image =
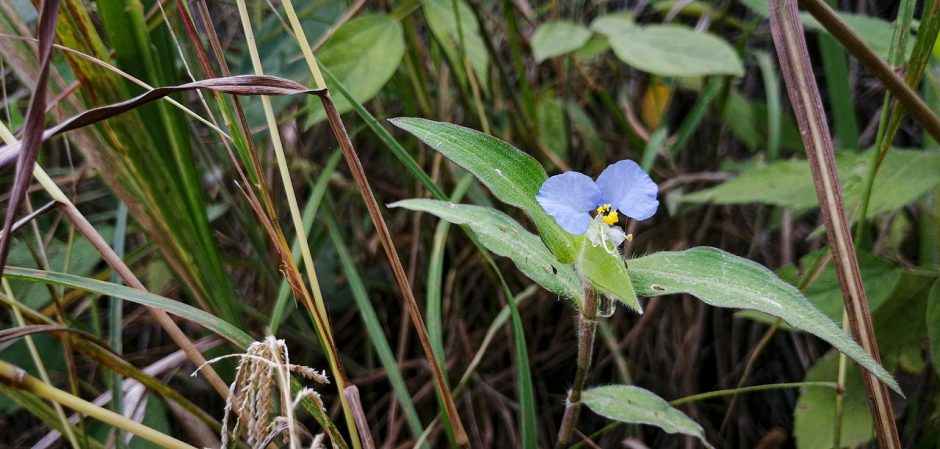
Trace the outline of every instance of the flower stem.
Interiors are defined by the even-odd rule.
[[[592,358],[596,327],[597,297],[593,287],[589,286],[584,289],[584,302],[578,322],[578,344],[577,367],[573,385],[567,398],[565,410],[558,435],[558,441],[555,447],[560,448],[565,447],[571,442],[574,430],[577,423],[581,407],[581,394],[583,390]]]

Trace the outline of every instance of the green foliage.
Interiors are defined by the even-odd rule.
[[[892,262],[884,258],[863,252],[857,257],[870,311],[875,313],[890,295],[901,278],[902,271]],[[843,315],[843,297],[834,265],[830,263],[825,266],[816,279],[804,292],[808,300],[832,321],[841,322]],[[777,270],[778,277],[796,286],[800,283],[800,273],[796,266],[788,265]],[[826,251],[818,251],[802,257],[798,266],[805,270],[810,269],[817,259],[825,255]],[[758,320],[771,324],[777,319],[758,312],[746,311],[736,315]]]
[[[61,286],[93,292],[100,295],[118,298],[147,306],[161,309],[170,314],[184,318],[193,322],[243,348],[247,348],[255,340],[246,333],[237,327],[222,319],[197,308],[175,300],[121,285],[69,274],[16,267],[6,267],[4,275],[10,278]]]
[[[580,250],[575,264],[580,274],[591,282],[598,292],[604,295],[618,300],[633,310],[642,313],[642,309],[637,298],[626,266],[620,256],[619,252],[611,253],[601,246],[595,246],[583,238],[579,238]]]
[[[398,69],[405,51],[404,35],[400,22],[387,15],[366,15],[355,18],[341,26],[317,54],[319,62],[328,68],[339,82],[343,84],[357,102],[365,102],[376,96]],[[311,96],[308,101],[311,112],[307,120],[308,126],[326,119],[319,99]],[[343,96],[335,96],[336,108],[342,113],[352,109],[352,103]],[[327,87],[335,92],[337,83],[327,80]]]
[[[801,390],[794,414],[794,435],[798,448],[805,449],[832,447],[834,431],[836,390],[827,388],[805,388]],[[865,389],[859,369],[854,366],[849,366],[843,387],[844,397],[841,436],[842,447],[854,447],[874,439],[872,420],[868,407]],[[807,373],[805,381],[837,381],[838,352],[832,351],[823,357],[817,360]]]
[[[591,32],[583,26],[569,21],[557,21],[541,24],[531,38],[532,49],[536,62],[541,62],[548,59],[570,53],[582,47],[591,38]]]
[[[471,129],[455,125],[414,118],[399,118],[391,120],[393,124],[411,133],[428,145],[470,172],[489,188],[496,197],[507,204],[523,209],[538,228],[540,237],[561,262],[569,263],[574,260],[576,248],[573,237],[561,228],[543,210],[535,198],[543,182],[548,178],[543,168],[535,159],[503,141]]]
[[[401,207],[411,210],[427,212],[452,223],[468,225],[476,234],[484,246],[495,254],[510,258],[524,274],[547,290],[580,303],[582,294],[579,279],[571,265],[559,263],[538,237],[525,230],[520,224],[505,214],[494,209],[486,207],[451,203],[437,200],[419,199],[411,199],[390,204],[389,207]]]
[[[925,322],[929,343],[929,357],[932,362],[933,370],[936,375],[940,378],[940,324],[940,292],[940,282],[935,282],[930,291],[925,317]]]
[[[643,71],[662,76],[687,77],[710,75],[728,75],[739,76],[743,74],[744,68],[734,49],[720,37],[704,32],[697,32],[691,29],[676,25],[652,25],[643,27],[631,27],[609,36],[611,46],[618,58],[627,64]]]
[[[718,204],[743,204],[756,202],[790,208],[801,211],[814,207],[818,204],[808,162],[801,159],[775,162],[762,167],[750,168],[734,179],[714,187],[683,196],[681,201],[694,203],[707,202]],[[920,151],[891,150],[887,155],[876,178],[870,205],[870,213],[875,214],[897,210],[924,195],[940,185],[940,154]],[[849,153],[837,153],[836,161],[844,187],[845,202],[849,211],[855,210],[864,193],[864,178],[868,172],[874,153],[868,152],[861,156]]]
[[[700,247],[681,252],[662,252],[629,261],[630,273],[638,294],[645,296],[654,296],[677,293],[688,293],[713,306],[757,310],[781,318],[794,327],[811,333],[831,344],[874,374],[892,389],[899,392],[900,388],[895,380],[879,363],[874,360],[838,326],[813,306],[796,288],[780,279],[766,268],[752,261],[738,257],[714,248]]]
[[[442,47],[449,61],[451,68],[455,73],[462,84],[466,85],[468,81],[464,69],[463,59],[467,58],[480,85],[484,87],[488,85],[490,59],[482,38],[479,26],[470,7],[462,0],[425,0],[423,10],[428,25],[435,38]]]
[[[703,428],[679,410],[671,406],[664,400],[650,391],[638,387],[625,385],[613,385],[589,389],[583,393],[582,400],[592,411],[609,419],[632,424],[643,424],[656,426],[668,433],[679,433],[693,436],[699,439],[706,448],[714,448],[705,438]]]

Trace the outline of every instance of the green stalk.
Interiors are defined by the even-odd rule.
[[[111,298],[110,302],[109,337],[109,344],[114,352],[118,355],[123,354],[123,301],[118,298]],[[125,238],[127,225],[128,209],[124,203],[120,202],[118,206],[114,238],[114,251],[120,258],[124,259],[125,247]],[[123,415],[123,404],[124,400],[123,389],[123,377],[118,372],[113,372],[110,378],[112,395],[112,410],[119,414]],[[122,435],[119,431],[115,438],[115,445],[117,449],[123,449],[125,445]],[[111,273],[111,282],[117,284],[121,282],[117,273]]]
[[[585,385],[592,358],[595,333],[597,323],[596,319],[597,307],[597,292],[590,286],[585,288],[583,307],[578,318],[578,348],[576,372],[573,385],[569,391],[555,449],[567,447],[571,443],[580,413],[581,405],[581,394]]]

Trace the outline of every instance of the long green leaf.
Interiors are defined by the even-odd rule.
[[[798,289],[778,278],[773,272],[754,262],[714,248],[700,247],[680,252],[662,252],[629,261],[630,273],[638,294],[645,296],[655,296],[677,293],[688,293],[713,306],[756,310],[779,317],[794,327],[810,333],[826,341],[875,375],[883,382],[900,394],[900,388],[892,376],[841,329],[808,301]]]
[[[480,206],[457,204],[442,201],[426,199],[409,199],[390,204],[389,207],[401,207],[412,210],[428,212],[452,223],[469,225],[486,248],[499,255],[510,258],[519,269],[531,279],[551,292],[570,298],[580,298],[580,283],[577,275],[571,266],[558,262],[538,238],[524,229],[520,224],[505,214],[496,210]]]
[[[106,296],[118,298],[146,306],[155,307],[163,310],[170,314],[187,319],[245,349],[255,341],[251,336],[232,324],[216,316],[192,306],[161,296],[121,285],[69,274],[17,267],[6,267],[3,275],[10,278],[62,286],[87,291]]]
[[[325,215],[328,226],[328,231],[336,250],[357,308],[361,315],[371,342],[385,371],[389,381],[401,406],[404,411],[407,424],[412,433],[416,438],[421,435],[423,427],[398,365],[397,360],[387,339],[380,321],[371,303],[363,281],[351,258],[350,253],[331,209],[326,206]]]
[[[652,425],[660,428],[668,433],[680,433],[695,436],[708,448],[713,448],[705,438],[703,428],[683,413],[655,394],[639,387],[623,385],[611,385],[589,389],[583,393],[582,400],[591,410],[607,418],[627,423]]]
[[[393,124],[411,133],[442,154],[472,173],[503,202],[523,209],[538,228],[541,238],[561,262],[572,263],[576,253],[573,237],[557,225],[554,220],[545,213],[535,198],[542,184],[547,178],[545,171],[535,159],[504,141],[477,131],[456,125],[415,118],[398,118],[391,120]]]

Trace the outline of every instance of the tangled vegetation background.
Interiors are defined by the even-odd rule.
[[[658,186],[656,214],[641,223],[619,216],[626,259],[707,245],[767,266],[837,324],[843,321],[843,296],[817,196],[834,190],[816,186],[793,107],[768,20],[777,1],[295,0],[156,0],[4,0],[0,2],[0,172],[9,247],[0,299],[0,446],[7,447],[208,447],[319,447],[383,447],[555,447],[580,365],[578,301],[540,287],[563,275],[550,262],[540,275],[489,251],[468,220],[455,227],[421,199],[435,198],[501,210],[554,249],[543,223],[513,207],[480,175],[440,148],[472,142],[419,133],[416,117],[468,127],[501,139],[532,157],[548,175],[576,171],[594,177],[615,161],[634,160]],[[587,386],[637,385],[672,403],[692,428],[639,419],[611,421],[584,407],[570,439],[576,447],[671,447],[774,448],[875,447],[877,426],[894,422],[901,448],[940,448],[940,230],[938,122],[938,1],[831,1],[843,22],[838,26],[802,13],[809,58],[835,144],[836,164],[882,363],[905,393],[890,395],[894,416],[873,418],[860,371],[822,339],[760,311],[715,307],[684,293],[640,298],[643,313],[600,299]],[[478,160],[510,171],[518,161],[498,158],[483,144]],[[718,291],[734,284],[718,269],[709,275]],[[633,404],[635,410],[675,410],[653,401]],[[59,123],[61,135],[40,136]],[[542,245],[524,234],[517,243]]]

